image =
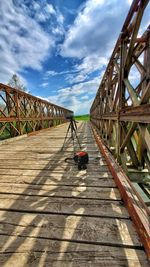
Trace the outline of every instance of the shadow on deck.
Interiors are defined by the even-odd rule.
[[[64,162],[64,158],[72,154],[72,144],[68,142],[65,151],[60,151],[66,130],[66,125],[27,138],[8,145],[2,145],[2,149],[0,154],[1,162],[0,185],[1,183],[0,196],[1,201],[0,206],[0,246],[1,250],[0,255],[0,266],[7,266],[86,266],[148,266],[145,253],[132,224],[128,213],[121,199],[119,192],[107,167],[105,160],[99,152],[88,123],[80,123],[78,131],[78,135],[83,146],[83,148],[89,152],[90,160],[87,170],[82,171],[78,171],[77,167]]]

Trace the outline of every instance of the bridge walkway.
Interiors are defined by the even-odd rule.
[[[118,189],[104,159],[97,146],[88,122],[78,123],[78,135],[83,149],[88,151],[90,159],[87,170],[78,171],[77,166],[72,165],[64,162],[64,159],[73,155],[73,149],[72,144],[68,141],[63,152],[61,150],[68,124],[65,124],[9,143],[1,144],[0,157],[0,266],[15,266],[19,267],[28,266],[55,266],[59,267],[68,266],[82,267],[101,266],[133,266],[148,266],[145,252],[122,200]]]

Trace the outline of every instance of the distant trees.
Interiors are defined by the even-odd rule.
[[[9,86],[20,90],[26,92],[27,92],[27,88],[24,86],[20,80],[20,78],[15,74],[14,73],[8,83]]]

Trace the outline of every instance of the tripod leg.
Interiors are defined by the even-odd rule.
[[[69,132],[70,126],[70,124],[69,124],[66,134],[63,145],[61,149],[62,150],[63,150],[66,142],[67,137]]]
[[[73,121],[72,122],[72,132],[74,132],[76,138],[79,146],[81,150],[81,147],[78,136],[77,135],[77,125],[75,120]]]

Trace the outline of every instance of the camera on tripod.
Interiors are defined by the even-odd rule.
[[[69,120],[74,120],[74,116],[72,115],[66,115],[66,117],[65,118]]]
[[[75,138],[77,142],[77,143],[81,150],[81,147],[78,136],[77,135],[77,128],[76,121],[73,115],[74,114],[69,114],[65,116],[66,119],[71,121],[70,122],[67,131],[62,148],[61,150],[63,150],[65,146],[66,142],[69,132],[69,130],[71,135],[69,139],[71,139],[73,141],[73,145],[74,155],[72,158],[67,158],[66,157],[65,162],[68,162],[74,160],[75,164],[78,165],[78,170],[85,170],[87,168],[86,165],[86,163],[87,165],[89,160],[88,153],[84,151],[80,151],[76,152],[75,145]]]
[[[77,125],[74,117],[73,114],[67,114],[65,117],[66,119],[70,121],[67,131],[64,141],[62,148],[62,150],[64,149],[66,142],[69,132],[70,132],[71,135],[69,139],[72,139],[73,143],[73,148],[75,151],[75,139],[76,139],[79,146],[81,148],[77,134]]]

